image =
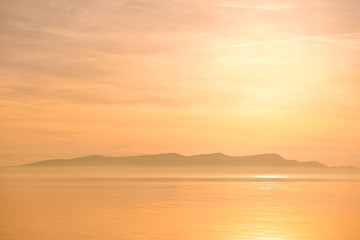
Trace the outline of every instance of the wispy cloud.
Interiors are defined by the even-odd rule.
[[[234,8],[245,9],[264,10],[281,10],[291,8],[291,6],[290,5],[280,4],[274,4],[276,3],[270,4],[248,3],[218,3],[216,4],[215,4],[210,5],[214,7],[227,8]]]
[[[252,46],[264,45],[275,44],[293,42],[303,41],[320,40],[327,40],[332,38],[345,37],[360,35],[360,32],[352,32],[348,33],[338,33],[321,35],[296,37],[292,38],[278,39],[272,40],[258,41],[254,41],[244,42],[236,44],[229,44],[218,47],[217,48],[221,49],[234,48],[238,48]]]
[[[43,84],[43,86],[34,86],[34,83],[30,84],[23,84],[4,85],[0,85],[0,93],[6,100],[19,102],[23,101],[35,103],[67,103],[90,104],[113,105],[118,105],[141,106],[147,105],[170,106],[176,104],[173,99],[154,93],[134,91],[130,91],[118,90],[113,87],[105,87],[98,84],[91,86],[64,86],[56,87],[49,85]]]

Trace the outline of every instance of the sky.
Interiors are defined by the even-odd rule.
[[[173,152],[188,155],[217,152],[237,156],[267,153],[277,153],[288,159],[307,161],[316,160],[332,166],[345,165],[360,166],[360,0],[319,0],[313,1],[291,0],[126,0],[0,0],[0,165],[13,165],[54,158],[68,158],[96,154],[110,156],[120,156]]]

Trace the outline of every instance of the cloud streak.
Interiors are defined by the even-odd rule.
[[[323,35],[307,36],[291,38],[279,39],[274,40],[258,41],[242,42],[244,43],[232,44],[224,45],[217,48],[218,49],[238,48],[245,47],[257,46],[273,44],[286,43],[303,41],[320,40],[326,40],[330,38],[340,37],[353,36],[360,35],[360,32],[352,32],[348,33],[343,33],[327,34]]]
[[[282,10],[290,8],[290,6],[289,5],[277,4],[264,4],[240,3],[226,3],[220,4],[212,4],[211,6],[215,7],[224,8],[244,9],[263,10]]]

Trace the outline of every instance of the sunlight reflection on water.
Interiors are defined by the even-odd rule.
[[[254,178],[269,179],[277,179],[290,178],[290,176],[289,175],[281,174],[266,174],[262,175],[257,175],[251,176]]]
[[[85,239],[102,240],[130,239],[135,240],[149,239],[166,240],[220,240],[331,240],[360,239],[360,221],[360,181],[308,181],[303,176],[296,181],[290,178],[277,175],[237,178],[227,179],[205,178],[147,178],[138,179],[122,178],[30,178],[2,179],[0,186],[1,193],[0,204],[0,236],[6,236],[13,240],[81,240]],[[311,175],[311,179],[317,178]]]

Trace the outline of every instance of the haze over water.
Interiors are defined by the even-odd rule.
[[[43,174],[29,174],[2,174],[0,184],[1,199],[0,204],[0,239],[13,240],[85,240],[120,239],[143,240],[141,239],[178,240],[186,239],[193,240],[258,240],[317,240],[322,239],[333,240],[360,239],[360,179],[349,176],[339,178],[332,176],[303,176],[299,179],[287,176],[238,176],[234,178],[159,178],[77,177],[66,175],[51,176]]]

